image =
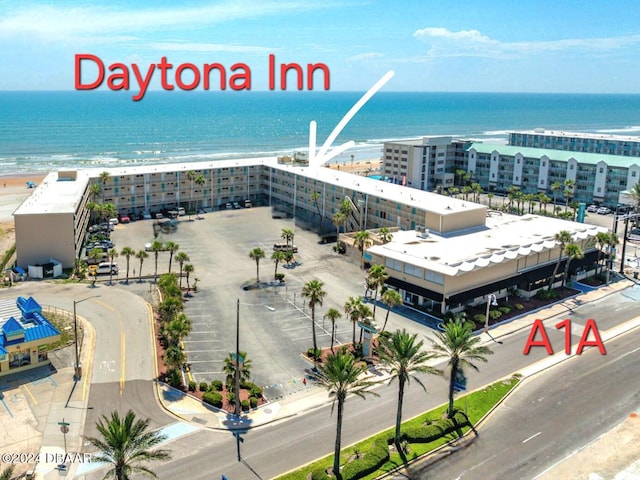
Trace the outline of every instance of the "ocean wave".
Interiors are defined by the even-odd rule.
[[[595,132],[602,133],[621,134],[626,133],[636,132],[640,133],[640,126],[626,126],[628,127],[618,128],[611,128],[601,129],[595,130]]]

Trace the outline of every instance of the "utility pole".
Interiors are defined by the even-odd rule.
[[[240,305],[240,301],[238,297],[237,302],[237,307],[236,330],[236,358],[235,381],[235,413],[239,418],[241,410],[240,407],[240,385],[239,378],[240,368],[241,360],[240,362],[239,339],[239,327],[240,317],[239,313]]]

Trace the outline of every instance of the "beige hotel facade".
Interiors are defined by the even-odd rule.
[[[512,288],[528,290],[538,285],[541,279],[548,276],[560,253],[553,236],[561,230],[569,230],[587,254],[582,262],[575,262],[575,269],[586,268],[594,261],[595,251],[590,241],[601,228],[572,222],[533,216],[518,217],[491,212],[483,205],[322,167],[313,167],[279,163],[276,157],[178,164],[165,164],[103,169],[51,172],[24,203],[14,212],[18,266],[25,268],[54,260],[71,269],[83,253],[83,243],[89,223],[88,201],[112,202],[121,215],[138,215],[143,212],[153,213],[181,206],[189,210],[216,210],[225,207],[227,202],[250,200],[254,206],[266,206],[294,217],[297,223],[324,233],[337,231],[331,219],[346,197],[353,208],[346,224],[346,231],[391,227],[398,230],[389,244],[370,247],[364,256],[368,262],[385,264],[390,274],[388,283],[402,291],[407,301],[414,304],[439,303],[443,311],[459,304],[476,300],[487,294]],[[90,185],[98,183],[102,188],[99,198],[91,199]]]

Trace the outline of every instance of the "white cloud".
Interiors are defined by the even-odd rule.
[[[307,2],[298,0],[279,2],[250,1],[239,4],[233,1],[194,7],[190,7],[127,9],[103,6],[86,6],[80,7],[56,6],[36,4],[18,7],[14,11],[0,13],[0,36],[9,37],[24,34],[35,35],[39,37],[58,39],[79,36],[104,35],[110,33],[126,32],[132,34],[143,31],[159,31],[196,25],[210,25],[240,19],[276,15],[293,11],[322,8],[328,6],[320,2]]]
[[[211,43],[198,43],[176,42],[156,42],[148,44],[150,48],[162,51],[200,52],[207,53],[215,52],[236,53],[273,53],[275,49],[260,46],[240,45],[217,44]]]
[[[567,39],[544,41],[514,42],[503,42],[491,38],[475,30],[463,30],[455,32],[441,27],[422,28],[414,32],[413,36],[429,45],[428,57],[463,57],[510,58],[520,57],[530,54],[558,53],[565,51],[602,52],[626,48],[640,44],[640,35],[630,35],[617,37],[601,38]]]
[[[348,61],[356,61],[369,60],[383,58],[386,56],[382,53],[378,52],[367,52],[369,53],[364,53],[351,56],[346,59]]]

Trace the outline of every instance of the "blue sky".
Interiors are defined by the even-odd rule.
[[[228,68],[241,61],[251,68],[253,90],[267,89],[267,58],[272,53],[282,63],[325,63],[331,71],[331,90],[365,91],[390,69],[397,73],[384,90],[411,91],[570,92],[583,93],[639,93],[638,68],[640,57],[640,3],[636,0],[583,1],[549,0],[496,1],[446,0],[354,1],[309,0],[211,1],[180,2],[163,0],[151,2],[119,1],[67,1],[45,2],[0,0],[0,90],[73,90],[75,53],[97,54],[107,66],[115,62],[138,65],[142,70],[166,56],[174,66],[187,62],[198,64],[219,62]]]

